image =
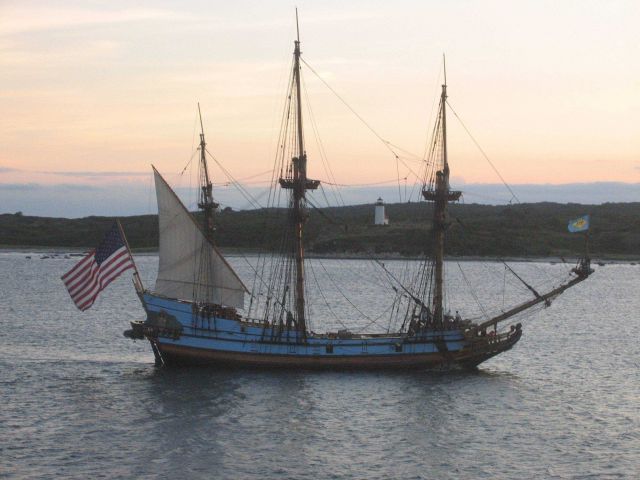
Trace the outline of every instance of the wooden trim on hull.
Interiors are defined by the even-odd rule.
[[[471,348],[466,348],[456,352],[384,355],[336,356],[315,356],[260,354],[245,353],[205,349],[160,343],[151,339],[152,345],[156,345],[162,357],[163,365],[215,365],[229,367],[253,367],[299,369],[419,369],[460,367],[465,368],[473,368],[490,358],[511,348],[520,339],[520,332],[502,341]]]

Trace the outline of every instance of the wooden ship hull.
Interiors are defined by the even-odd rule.
[[[430,369],[473,368],[490,358],[509,349],[520,339],[522,331],[517,325],[508,332],[496,335],[479,335],[467,327],[456,326],[452,320],[450,327],[437,332],[429,331],[422,335],[392,334],[374,334],[362,335],[345,332],[322,334],[309,334],[303,340],[296,330],[280,329],[254,322],[245,321],[237,316],[233,309],[210,311],[191,302],[168,299],[145,293],[143,299],[148,316],[146,321],[132,323],[132,329],[126,332],[127,337],[149,340],[158,365],[210,365],[228,367],[255,367],[301,369]]]

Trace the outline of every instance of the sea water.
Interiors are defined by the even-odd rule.
[[[88,312],[77,312],[59,278],[78,258],[44,258],[35,253],[0,252],[0,478],[124,478],[308,479],[585,478],[637,478],[640,474],[640,266],[619,263],[597,268],[593,276],[556,299],[551,307],[522,318],[524,335],[514,349],[486,362],[473,372],[336,372],[227,370],[210,368],[156,369],[148,342],[132,342],[121,335],[131,321],[145,318],[127,272],[111,285]],[[393,326],[392,304],[398,282],[410,282],[417,269],[417,262],[385,261],[395,281],[377,263],[365,260],[314,260],[307,268],[312,328],[316,331],[342,328],[384,331]],[[483,318],[534,295],[499,263],[448,262],[447,306],[464,317]],[[534,288],[544,290],[563,281],[570,267],[560,264],[516,262],[510,265]],[[250,287],[257,258],[231,257],[230,261]],[[136,257],[145,284],[152,287],[158,260],[155,256]]]

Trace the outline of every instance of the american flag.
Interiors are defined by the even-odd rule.
[[[77,264],[61,278],[75,304],[80,310],[85,311],[93,305],[99,293],[103,290],[124,271],[135,267],[131,256],[122,234],[118,223],[115,223],[96,249],[91,251]]]

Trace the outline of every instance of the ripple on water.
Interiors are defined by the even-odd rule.
[[[0,413],[0,472],[10,478],[244,478],[355,479],[502,478],[635,478],[640,466],[639,369],[640,342],[636,341],[639,326],[637,288],[640,270],[611,265],[560,298],[549,308],[524,323],[524,337],[513,350],[492,360],[476,372],[428,373],[264,372],[187,369],[164,370],[154,368],[147,343],[128,341],[121,336],[129,321],[144,316],[128,281],[115,281],[88,313],[76,312],[58,278],[74,261],[27,261],[20,255],[0,254],[0,270],[13,274],[0,276],[0,288],[8,306],[0,317],[0,388],[3,404]],[[352,289],[363,289],[360,308],[383,311],[385,298],[371,281],[371,263],[325,261],[325,267]],[[488,267],[470,262],[464,269],[483,296],[500,298],[501,274],[491,274]],[[540,281],[560,271],[557,265],[515,265]],[[138,264],[148,285],[152,283],[156,257],[140,257]],[[449,292],[468,312],[476,305],[458,289]],[[232,259],[243,276],[250,272],[242,259]],[[316,316],[322,316],[322,304],[311,300]]]

